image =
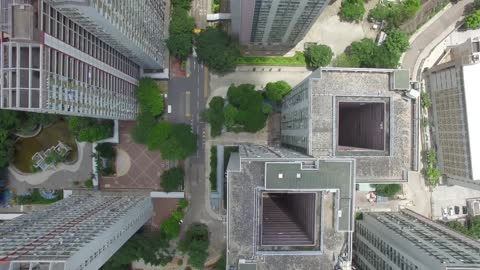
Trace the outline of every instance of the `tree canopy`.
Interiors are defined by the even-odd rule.
[[[192,133],[191,126],[186,124],[174,124],[167,122],[158,122],[151,130],[148,136],[147,144],[150,150],[160,150],[163,159],[170,160],[183,160],[195,152],[197,148],[197,136]]]
[[[209,103],[209,108],[202,112],[201,117],[203,121],[207,121],[210,125],[211,131],[211,137],[215,137],[220,135],[223,127],[224,121],[224,105],[225,103],[223,98],[215,95]]]
[[[155,125],[157,122],[155,118],[153,116],[149,111],[143,111],[145,112],[140,112],[140,113],[137,117],[136,123],[137,125],[132,129],[131,133],[133,140],[137,143],[143,144],[147,144],[150,133],[152,129]]]
[[[398,30],[389,31],[385,40],[379,47],[372,39],[365,38],[359,41],[356,41],[351,44],[340,61],[336,61],[335,66],[344,66],[341,64],[346,64],[349,66],[371,68],[397,68],[401,54],[407,50],[409,46],[408,37],[406,34]]]
[[[358,22],[362,20],[365,12],[364,1],[362,0],[343,0],[341,6],[340,10],[340,14],[339,14],[342,20],[350,22]]]
[[[166,42],[168,48],[171,54],[172,54],[179,59],[183,60],[186,59],[192,50],[192,32],[195,27],[195,22],[194,18],[188,15],[188,10],[182,7],[174,7],[172,14],[170,23],[169,28],[169,38]]]
[[[327,66],[331,61],[333,56],[333,52],[329,46],[321,44],[317,44],[319,45],[314,45],[307,48],[304,53],[306,62],[308,67],[312,69],[318,69],[316,68]]]
[[[113,121],[109,120],[102,120],[93,118],[81,117],[77,116],[73,116],[68,118],[68,125],[69,129],[74,135],[78,141],[95,142],[103,139],[110,138],[113,134]]]
[[[282,101],[283,97],[289,93],[292,89],[292,88],[286,81],[280,80],[281,81],[271,82],[267,83],[266,87],[265,88],[265,94],[267,98],[268,99],[274,102],[278,102]]]
[[[205,63],[213,72],[222,74],[223,73],[234,71],[236,67],[236,62],[240,54],[240,53],[236,45],[231,39],[228,34],[220,29],[209,27],[206,30],[200,33],[196,40],[196,49],[199,59]]]
[[[392,3],[390,2],[386,4],[382,3],[377,4],[370,12],[369,17],[377,21],[381,21],[386,20],[388,29],[394,29],[399,27],[403,23],[414,16],[417,13],[421,6],[421,0],[406,0],[399,3]]]
[[[465,18],[465,27],[467,27],[469,29],[476,29],[480,27],[480,10],[476,10]]]
[[[174,8],[183,8],[181,9],[189,10],[191,8],[191,4],[192,0],[172,0],[171,3]]]
[[[242,84],[237,86],[233,85],[230,86],[227,93],[227,100],[231,106],[227,106],[225,110],[225,122],[227,129],[236,132],[244,131],[253,133],[258,131],[265,127],[268,114],[264,113],[263,110],[264,99],[260,91],[256,91],[254,85],[248,84]]]
[[[163,191],[168,192],[179,191],[179,189],[183,186],[184,180],[184,171],[183,169],[179,167],[175,167],[163,172],[162,176],[161,177],[161,186],[163,190]]]
[[[150,78],[142,78],[139,82],[138,88],[136,92],[138,101],[139,101],[141,111],[144,112],[146,111],[150,113],[155,117],[161,115],[164,110],[164,99],[158,86],[154,80]]]
[[[205,224],[197,223],[193,223],[188,229],[184,238],[179,244],[179,249],[183,252],[188,254],[189,258],[188,263],[198,269],[203,269],[205,263],[208,257],[209,235],[208,228]]]

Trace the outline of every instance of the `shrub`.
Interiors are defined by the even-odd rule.
[[[63,157],[55,151],[50,151],[46,156],[44,161],[46,162],[44,163],[55,166],[60,163],[64,161],[65,158]]]
[[[189,204],[187,200],[183,198],[179,200],[178,207],[182,209],[183,209],[187,208]]]
[[[422,108],[427,109],[428,109],[432,106],[432,102],[428,93],[424,91],[422,91],[420,96],[421,104]]]
[[[317,45],[311,46],[306,49],[304,53],[306,61],[308,67],[312,69],[315,69],[329,65],[331,61],[333,56],[333,52],[329,46],[320,44],[321,45]]]
[[[87,188],[93,188],[93,183],[92,179],[89,179],[84,182],[84,186]]]
[[[376,184],[372,186],[374,186],[377,193],[381,196],[388,197],[390,198],[397,194],[397,193],[401,191],[401,187],[402,188],[400,184]]]
[[[160,89],[154,80],[150,78],[141,78],[136,93],[138,101],[139,101],[140,109],[143,112],[148,111],[153,117],[158,116],[162,114],[164,110],[164,99],[162,95]]]
[[[114,159],[116,154],[115,149],[112,143],[100,143],[95,148],[100,157],[108,159]]]
[[[340,15],[341,19],[350,22],[357,22],[361,21],[365,12],[364,1],[362,0],[343,0],[342,3],[340,11]]]
[[[429,167],[424,171],[426,171],[427,179],[430,185],[435,186],[439,183],[441,175],[441,171],[437,168],[433,167]]]
[[[151,113],[147,111],[143,112],[141,112],[138,116],[136,121],[137,125],[132,129],[131,134],[131,135],[133,139],[136,143],[144,144],[148,144],[148,139],[152,129],[156,124],[157,122]]]
[[[182,186],[183,186],[184,182],[184,170],[181,168],[177,167],[168,170],[164,172],[163,173],[161,177],[161,185],[162,189],[166,192],[179,191]]]
[[[304,53],[297,51],[293,57],[274,57],[270,56],[266,57],[258,57],[244,56],[237,58],[237,64],[242,65],[260,65],[283,66],[305,66],[306,63]]]

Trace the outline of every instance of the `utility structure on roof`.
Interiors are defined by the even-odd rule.
[[[0,10],[1,14],[0,27],[2,33],[0,41],[0,72],[1,76],[0,93],[0,108],[25,111],[63,114],[125,120],[135,119],[138,111],[135,93],[138,80],[143,72],[161,72],[167,63],[165,43],[168,15],[166,0],[153,1],[149,0],[132,1],[124,0],[111,1],[99,0],[62,1],[58,0],[0,0]]]
[[[118,193],[88,192],[83,194],[75,194],[51,205],[2,223],[0,227],[0,270],[30,269],[49,270],[97,270],[135,233],[151,218],[153,210],[151,198],[146,196]]]
[[[480,42],[479,38],[468,40],[464,43],[448,49],[431,69],[427,70],[427,88],[430,92],[433,107],[434,137],[437,148],[438,166],[446,177],[447,183],[480,190],[480,143],[478,139],[480,135],[480,124],[478,118],[480,111],[478,104],[480,100],[480,93],[478,89],[480,82],[479,76],[480,72]]]

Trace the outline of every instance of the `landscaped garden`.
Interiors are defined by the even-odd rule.
[[[33,189],[32,191],[22,194],[18,194],[15,199],[16,203],[20,205],[31,204],[50,204],[60,200],[63,199],[63,191],[61,190],[51,190],[37,189]]]
[[[29,173],[39,170],[35,168],[34,169],[32,157],[38,152],[44,151],[61,142],[68,146],[72,150],[67,153],[63,161],[68,162],[72,162],[77,159],[78,153],[77,145],[74,137],[69,130],[67,122],[63,120],[61,120],[41,130],[39,134],[33,137],[27,138],[19,138],[15,143],[15,155],[13,163],[16,168],[22,172]],[[52,162],[57,163],[58,159],[52,155],[51,157],[49,156],[47,160],[52,159]]]

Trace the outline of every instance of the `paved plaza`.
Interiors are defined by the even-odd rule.
[[[117,177],[101,177],[100,184],[101,189],[138,189],[161,190],[160,183],[160,177],[163,172],[173,166],[170,162],[162,160],[160,152],[156,151],[149,151],[145,145],[135,143],[131,137],[130,132],[135,126],[135,121],[121,121],[119,125],[120,141],[116,148],[127,153],[128,157],[122,156],[124,166],[128,166],[130,167],[125,174]],[[116,171],[123,171],[124,168],[119,167]],[[121,164],[117,163],[118,165],[122,166]]]

